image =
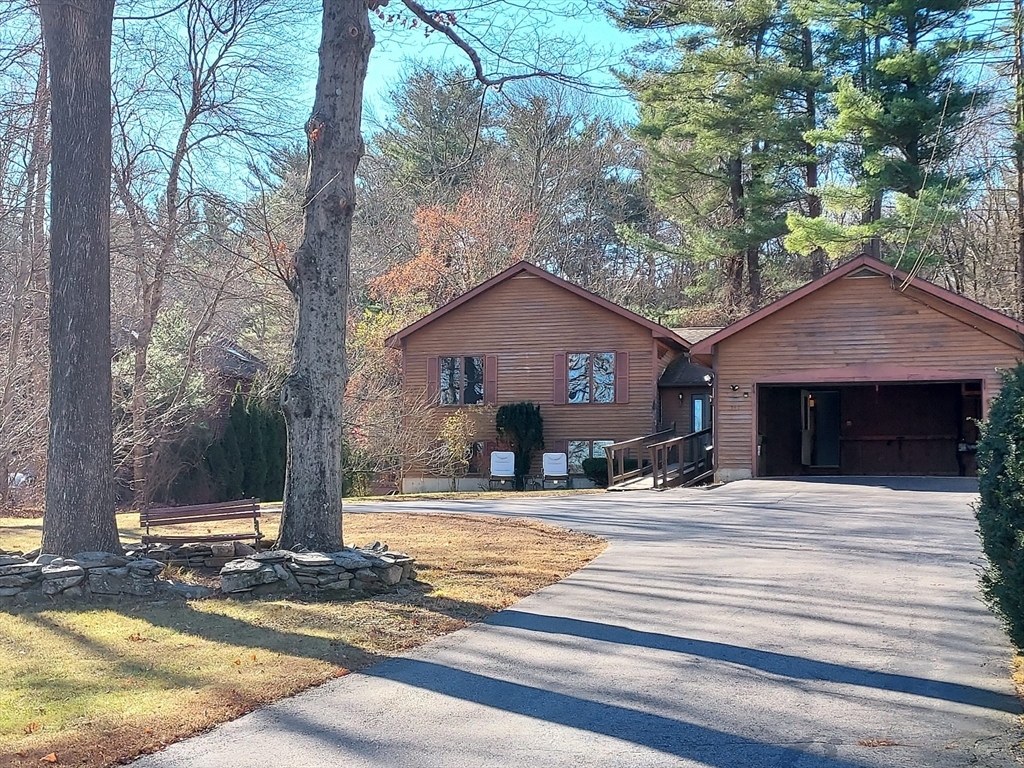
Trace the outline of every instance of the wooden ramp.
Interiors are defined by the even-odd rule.
[[[614,485],[609,485],[606,491],[622,491],[651,490],[655,488],[653,474],[646,474],[623,481]]]
[[[609,491],[649,490],[694,485],[710,479],[714,473],[713,453],[710,428],[679,437],[674,437],[674,427],[654,434],[610,445],[605,448],[608,463]]]

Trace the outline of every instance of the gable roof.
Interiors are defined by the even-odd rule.
[[[712,369],[691,361],[688,355],[679,355],[667,366],[658,382],[658,386],[662,388],[692,388],[709,387],[713,373]]]
[[[672,327],[672,331],[692,345],[722,330],[723,326],[720,325],[716,326]]]
[[[691,350],[691,355],[707,359],[711,356],[715,345],[754,324],[834,282],[843,277],[852,276],[856,277],[858,272],[889,277],[892,282],[899,282],[978,316],[988,321],[1024,336],[1024,324],[972,300],[919,278],[910,278],[908,274],[866,254],[862,254],[770,304],[752,313],[695,344]]]
[[[664,341],[670,345],[684,351],[689,350],[690,344],[671,330],[642,316],[624,308],[526,261],[521,261],[472,289],[389,337],[385,342],[389,347],[398,348],[406,337],[450,312],[474,299],[494,287],[518,275],[525,273],[541,278],[606,310],[635,323],[649,330],[654,338]]]

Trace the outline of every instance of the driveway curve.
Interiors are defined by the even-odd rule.
[[[977,573],[981,560],[970,506],[977,486],[966,480],[891,479],[865,482],[741,481],[711,490],[688,489],[593,496],[380,505],[383,510],[476,512],[531,517],[605,536],[612,546],[586,568],[480,623],[397,658],[275,704],[133,763],[138,768],[268,768],[279,765],[368,767],[619,766],[745,768],[992,767],[1019,765],[1011,751],[1021,739],[1020,707],[1009,678],[1011,651],[997,623],[977,597]]]

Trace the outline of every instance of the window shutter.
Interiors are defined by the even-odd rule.
[[[427,363],[427,396],[429,404],[437,404],[439,401],[439,387],[440,369],[439,357],[429,357]]]
[[[554,376],[553,377],[553,405],[563,405],[567,403],[567,357],[566,353],[555,353],[553,363]]]
[[[487,405],[496,405],[498,388],[498,355],[486,355],[485,366],[484,403]]]
[[[554,440],[552,449],[554,453],[567,453],[568,445],[568,440]]]
[[[628,352],[615,352],[615,403],[628,404],[629,400],[629,357]]]

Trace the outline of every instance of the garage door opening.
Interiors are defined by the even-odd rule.
[[[848,385],[758,385],[757,467],[759,476],[838,475],[917,475],[972,476],[976,474],[974,451],[978,436],[976,421],[982,416],[981,381],[901,384],[887,383]]]

